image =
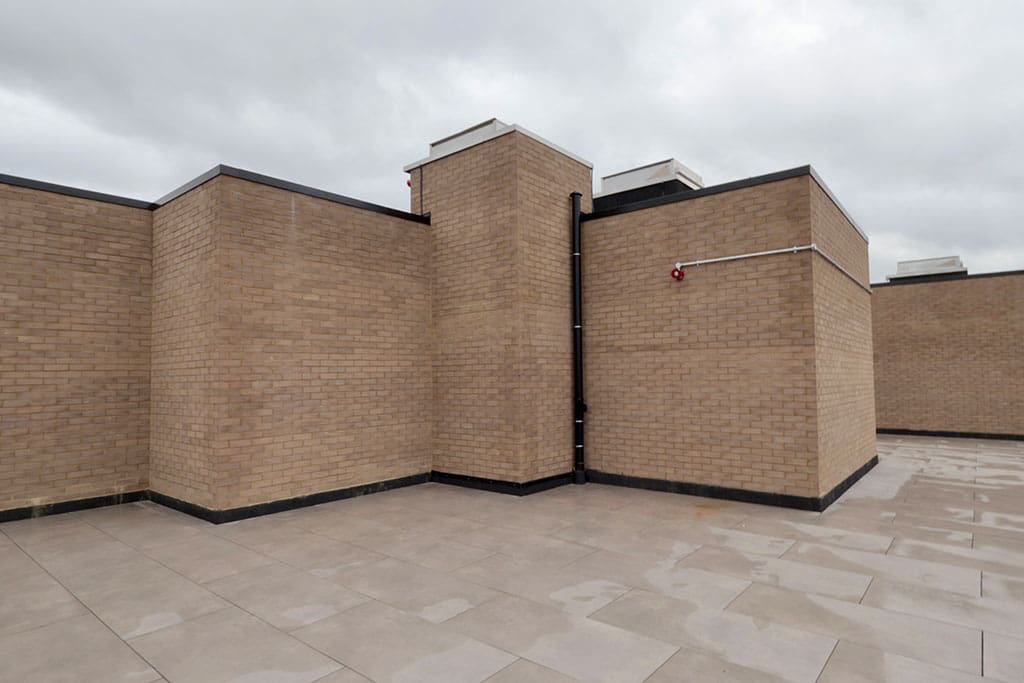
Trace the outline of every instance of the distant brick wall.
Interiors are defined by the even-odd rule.
[[[873,290],[874,359],[878,428],[1020,435],[1024,432],[1024,272],[1000,276],[876,286]]]
[[[149,421],[150,263],[151,213],[145,210],[0,184],[0,510],[142,490],[147,487]]]
[[[675,262],[721,257],[809,243],[812,236],[807,176],[584,222],[584,294],[588,467],[610,473],[803,496],[818,496],[814,328],[811,253],[783,254],[689,268],[684,281],[676,282],[669,274]]]
[[[815,364],[819,466],[818,471],[820,492],[827,493],[876,454],[871,314],[872,294],[856,283],[868,284],[868,245],[821,187],[811,179],[810,188],[812,240],[855,278],[856,282],[818,255],[813,263],[815,326]]]
[[[431,211],[433,246],[434,358],[436,417],[434,470],[518,482],[569,472],[572,460],[570,273],[569,269],[570,191],[590,192],[590,169],[516,131],[424,165],[412,172],[412,210]]]

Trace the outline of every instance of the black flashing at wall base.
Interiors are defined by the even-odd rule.
[[[149,492],[143,490],[62,502],[4,510],[0,510],[0,523],[96,508],[111,505],[134,502],[148,499]]]
[[[943,431],[880,428],[875,431],[880,434],[936,437],[959,438],[988,439],[999,440],[1024,441],[1024,434],[1004,434],[971,432]]]
[[[168,496],[155,491],[148,492],[150,500],[215,524],[219,524],[336,501],[427,482],[430,478],[429,472],[379,482],[301,496],[249,506],[222,510],[213,510]]]
[[[571,483],[573,478],[571,472],[552,476],[521,483],[434,471],[431,474],[430,481],[440,483],[512,495],[523,496],[539,492]]]
[[[717,486],[629,476],[592,470],[587,470],[587,480],[596,483],[657,491],[690,495],[819,512],[824,510],[878,463],[877,454],[825,495],[820,497],[806,497],[755,491]]]
[[[321,504],[428,482],[441,483],[518,496],[524,496],[573,483],[573,472],[566,473],[521,483],[434,471],[374,483],[301,496],[249,506],[222,510],[214,510],[153,491],[139,491],[0,511],[0,523],[144,500],[149,500],[215,524],[219,524]],[[677,493],[822,512],[877,463],[879,459],[875,456],[821,498],[795,496],[606,473],[594,470],[586,470],[586,481],[642,489]]]

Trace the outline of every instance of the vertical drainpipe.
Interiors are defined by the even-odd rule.
[[[583,382],[582,308],[581,238],[581,193],[574,192],[570,194],[572,206],[572,285],[573,309],[573,344],[574,366],[573,372],[574,400],[574,437],[573,480],[575,484],[582,484],[586,482],[584,451],[584,417],[587,407],[584,401]]]

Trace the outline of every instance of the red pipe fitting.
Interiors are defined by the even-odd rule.
[[[684,279],[685,273],[683,269],[675,268],[671,271],[671,275],[675,280],[680,281]]]

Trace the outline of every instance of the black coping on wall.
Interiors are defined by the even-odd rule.
[[[587,470],[586,476],[588,482],[721,499],[819,512],[824,510],[878,463],[877,454],[822,497],[806,497],[675,481],[637,477]]]
[[[9,185],[85,199],[120,205],[135,208],[150,210],[157,208],[157,204],[149,202],[56,184],[4,174],[0,174],[0,183]]]
[[[572,482],[572,473],[569,472],[521,483],[434,471],[431,474],[431,481],[434,482],[465,487],[511,495],[524,496],[568,484]]]
[[[157,200],[156,205],[161,206],[219,176],[223,175],[312,197],[401,219],[429,225],[430,219],[429,215],[419,215],[383,206],[280,179],[225,165],[218,165]]]
[[[957,273],[942,273],[901,278],[896,280],[879,283],[872,283],[870,288],[886,287],[927,283],[931,282],[969,280],[997,277],[1024,275],[1024,270],[1013,270],[1009,271],[999,271],[984,273],[973,274]]]
[[[987,433],[979,432],[944,431],[928,430],[877,428],[876,433],[880,434],[937,437],[982,439],[1024,441],[1024,434]]]
[[[0,174],[0,183],[20,187],[152,211],[164,205],[220,175],[232,177],[344,205],[426,225],[430,224],[429,214],[419,215],[332,193],[280,179],[224,165],[219,165],[195,178],[154,202],[149,202],[8,175]]]
[[[867,236],[810,164],[799,167],[711,186],[689,192],[657,197],[617,207],[581,215],[581,221],[597,220],[608,217],[700,198],[717,194],[744,189],[804,176],[810,175],[863,239],[868,242]]]
[[[78,511],[107,506],[133,502],[149,499],[149,491],[136,491],[47,504],[42,505],[17,508],[6,510],[0,510],[0,523],[5,522]]]
[[[646,200],[651,199],[671,196],[681,198],[694,192],[695,190],[677,179],[673,179],[601,196],[595,196],[592,201],[594,213],[604,211]]]

